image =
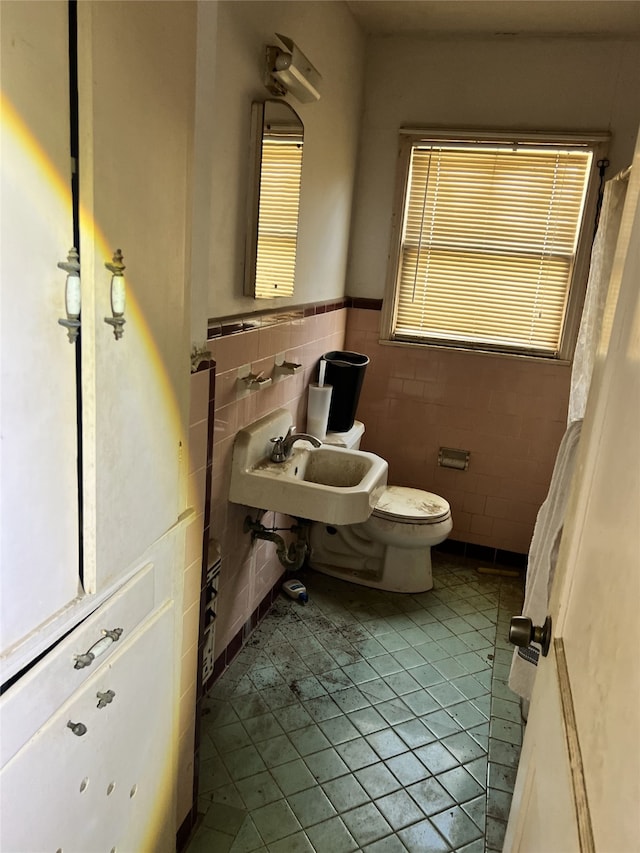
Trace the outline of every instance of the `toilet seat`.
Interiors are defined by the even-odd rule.
[[[402,523],[419,524],[431,524],[441,521],[450,515],[450,505],[445,499],[435,494],[423,490],[398,486],[387,486],[374,509],[372,515],[379,518]]]

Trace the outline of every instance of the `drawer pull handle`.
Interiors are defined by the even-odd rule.
[[[105,707],[112,702],[116,694],[113,690],[109,690],[105,692],[97,692],[97,697],[99,700],[97,706],[98,710]]]
[[[74,724],[70,719],[67,724],[67,727],[70,728],[74,735],[79,736],[83,736],[87,731],[86,725],[80,722]]]
[[[104,653],[110,646],[114,642],[118,641],[123,632],[123,628],[114,628],[116,629],[102,631],[103,637],[90,647],[86,653],[75,656],[75,660],[74,669],[81,669],[90,665],[94,659]]]

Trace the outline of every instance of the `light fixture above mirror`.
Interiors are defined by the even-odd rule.
[[[255,298],[272,298],[293,296],[294,290],[300,193],[304,136],[304,127],[298,115],[287,102],[276,100],[252,103],[251,138],[251,150],[245,257],[244,294]]]
[[[289,93],[302,103],[314,102],[320,98],[319,86],[322,78],[318,71],[291,39],[283,35],[275,33],[277,37],[287,50],[271,45],[266,47],[265,87],[274,95],[281,96]]]

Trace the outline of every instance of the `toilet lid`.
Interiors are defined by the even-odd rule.
[[[373,515],[391,520],[414,523],[431,523],[441,520],[450,513],[450,506],[446,500],[435,494],[414,488],[395,486],[387,486],[373,511]]]

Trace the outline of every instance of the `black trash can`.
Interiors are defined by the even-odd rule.
[[[326,362],[325,383],[333,387],[328,420],[328,431],[345,432],[351,429],[353,425],[366,368],[369,362],[369,357],[358,353],[346,351],[331,351],[326,353],[321,357],[321,361]]]

